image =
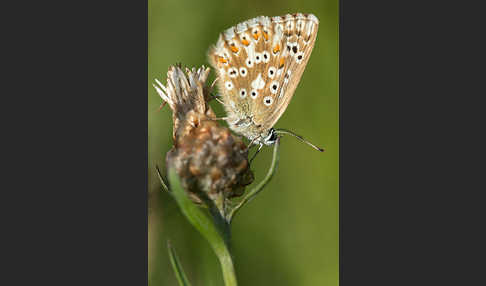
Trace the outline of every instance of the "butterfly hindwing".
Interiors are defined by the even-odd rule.
[[[273,18],[275,22],[283,21],[277,25],[278,29],[283,29],[283,37],[280,41],[281,52],[273,59],[273,64],[277,69],[276,77],[269,83],[266,91],[268,91],[274,100],[271,107],[267,111],[264,107],[254,113],[256,122],[261,122],[264,129],[268,129],[274,126],[287,107],[299,82],[311,53],[316,39],[318,22],[313,20],[308,20],[301,14],[297,14],[295,17],[285,16],[285,18],[277,17]],[[277,88],[275,90],[275,83]]]
[[[272,127],[284,112],[291,99],[304,70],[314,45],[317,33],[318,21],[314,15],[292,14],[281,17],[275,17],[271,18],[262,16],[248,20],[230,28],[220,35],[218,42],[211,50],[209,54],[210,62],[216,69],[218,76],[218,85],[228,117],[235,122],[251,118],[248,124],[263,131]]]

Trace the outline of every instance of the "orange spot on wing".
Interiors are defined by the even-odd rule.
[[[227,60],[222,57],[219,57],[218,60],[220,63],[227,63]]]
[[[275,54],[280,51],[280,45],[278,44],[274,47],[273,52]]]
[[[249,44],[249,41],[245,39],[241,41],[243,42],[242,43],[246,46],[250,45]]]
[[[236,53],[240,50],[235,46],[230,46],[230,48],[233,53]]]
[[[263,36],[266,42],[267,40],[268,42],[268,35],[264,30],[263,32]]]
[[[285,62],[284,58],[281,58],[279,64],[279,69],[283,67],[284,66],[284,62]]]
[[[253,33],[253,35],[252,35],[255,40],[258,40],[260,35],[260,33],[258,30],[257,33]]]

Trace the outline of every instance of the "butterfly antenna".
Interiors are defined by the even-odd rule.
[[[290,135],[295,137],[301,141],[307,144],[313,148],[321,152],[324,152],[325,150],[316,146],[310,142],[304,139],[303,137],[296,134],[291,131],[284,129],[275,129],[276,134],[281,134]]]

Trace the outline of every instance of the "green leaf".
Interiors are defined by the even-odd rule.
[[[155,168],[156,167],[157,174],[163,188],[166,192],[170,193],[169,189],[163,178],[158,166],[156,164]]]
[[[226,286],[236,286],[237,284],[234,268],[231,256],[222,235],[218,229],[214,221],[192,202],[187,196],[185,191],[182,187],[177,174],[174,169],[170,168],[169,171],[169,180],[172,193],[183,214],[188,220],[201,234],[209,243],[219,260],[222,268],[224,282]]]
[[[168,240],[167,244],[170,260],[180,286],[191,286],[191,285],[185,274],[174,248],[172,246]]]

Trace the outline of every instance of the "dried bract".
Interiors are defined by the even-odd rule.
[[[167,85],[162,85],[158,80],[154,86],[161,97],[169,105],[173,112],[173,129],[174,147],[167,153],[166,160],[168,168],[175,168],[181,180],[183,186],[190,196],[192,200],[199,203],[207,199],[212,200],[223,213],[226,200],[233,197],[243,195],[244,187],[253,181],[253,174],[249,168],[247,148],[240,137],[233,135],[228,128],[219,125],[215,119],[215,114],[207,103],[210,98],[210,87],[206,86],[206,83],[210,69],[206,67],[187,69],[185,74],[179,66],[170,66],[167,76]]]

